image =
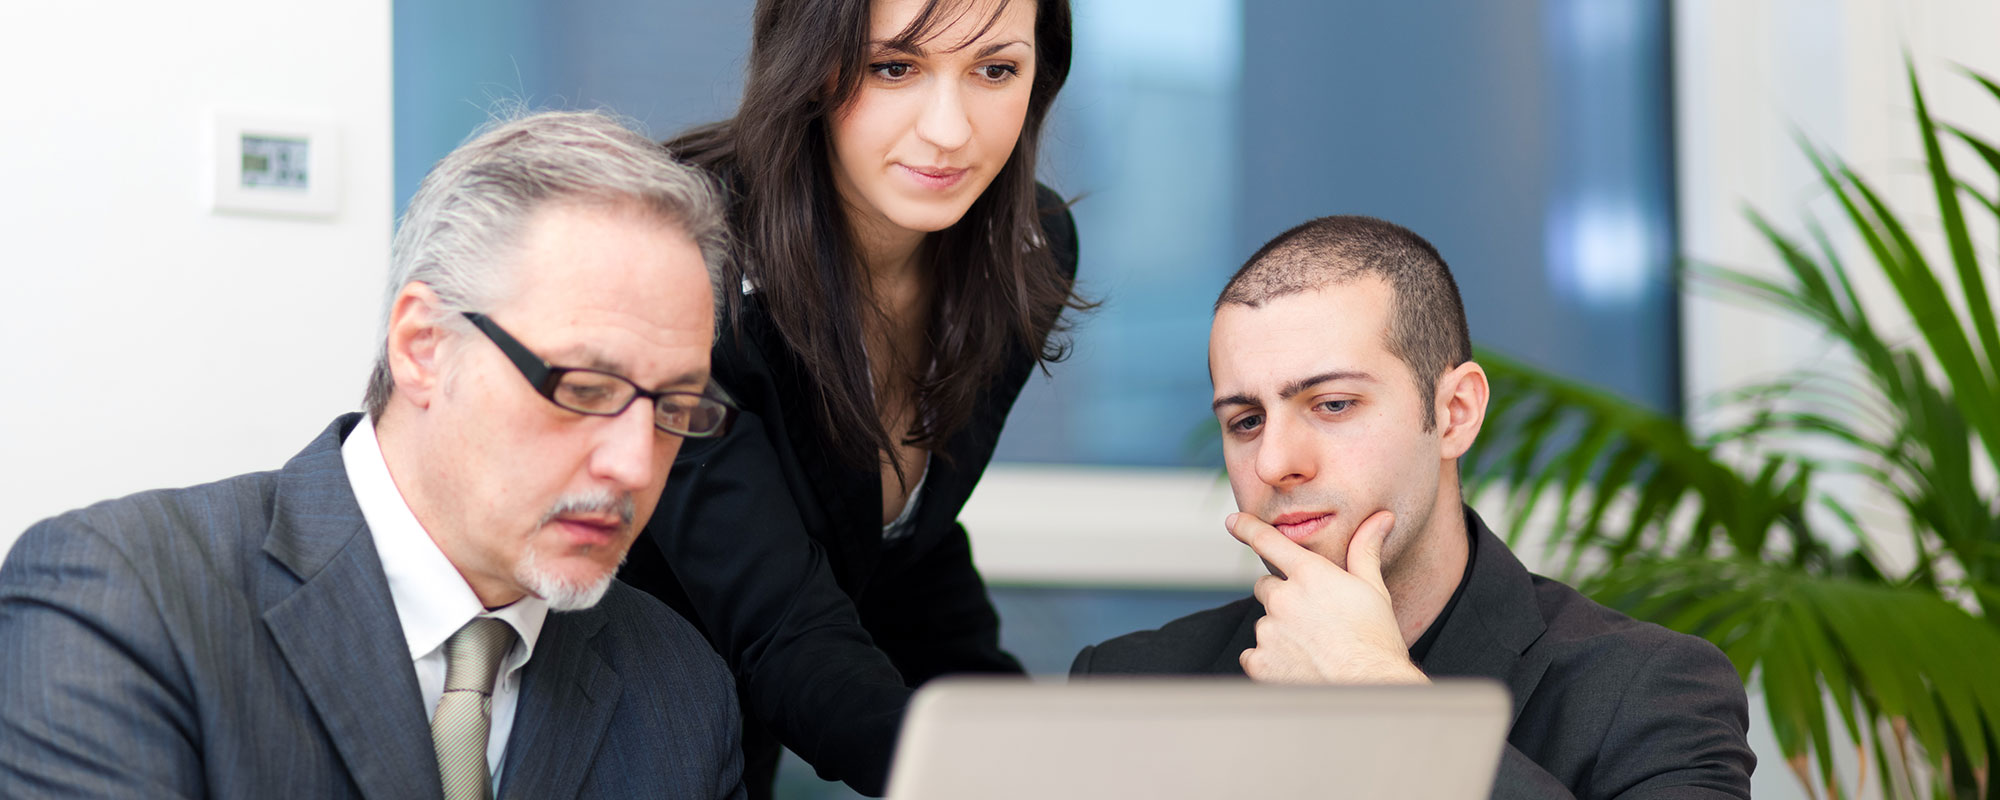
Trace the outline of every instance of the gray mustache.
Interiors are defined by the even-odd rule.
[[[578,513],[615,513],[624,525],[630,525],[636,514],[635,503],[629,494],[614,496],[607,490],[564,495],[545,514],[540,524],[545,525],[560,516]]]

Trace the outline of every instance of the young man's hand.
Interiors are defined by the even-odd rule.
[[[1256,624],[1256,647],[1243,651],[1238,657],[1248,677],[1263,682],[1346,684],[1429,683],[1428,678],[1410,661],[1381,572],[1381,549],[1395,518],[1385,509],[1364,520],[1350,539],[1345,569],[1294,542],[1251,513],[1237,512],[1226,519],[1227,528],[1279,574],[1259,578],[1253,592],[1267,612]]]

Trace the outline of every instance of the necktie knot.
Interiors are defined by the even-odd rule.
[[[482,617],[470,621],[450,638],[445,645],[447,660],[446,691],[469,690],[490,693],[501,660],[512,645],[515,638],[513,628],[501,619]]]

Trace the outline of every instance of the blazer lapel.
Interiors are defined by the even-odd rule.
[[[823,546],[827,560],[839,585],[852,596],[859,594],[879,561],[881,550],[881,486],[879,473],[857,485],[850,466],[841,463],[827,446],[802,440],[813,435],[810,430],[813,426],[792,424],[787,427],[794,436],[793,444],[801,470],[817,501],[816,505],[824,510],[828,536],[840,542],[839,546]],[[811,410],[794,410],[794,413],[809,414]],[[795,416],[795,420],[811,417]]]
[[[1523,655],[1545,630],[1531,575],[1500,539],[1493,534],[1469,506],[1464,511],[1475,549],[1473,570],[1463,596],[1434,644],[1423,666],[1432,676],[1487,677],[1507,684],[1513,698],[1513,717],[1517,718],[1547,667],[1546,660]]]
[[[263,617],[273,639],[326,728],[327,733],[363,796],[374,798],[440,797],[442,790],[419,689],[380,562],[341,463],[338,446],[359,415],[344,416],[283,468],[279,476],[273,524],[263,550],[300,581],[293,592],[269,599]]]
[[[524,673],[515,719],[508,739],[499,792],[501,798],[576,798],[597,752],[602,745],[622,691],[620,679],[595,650],[590,641],[605,624],[604,612],[595,609],[575,612],[551,612]]]
[[[816,421],[820,394],[764,309],[758,308],[745,315],[742,333],[746,346],[761,356],[773,395],[769,404],[778,411],[778,419],[766,419],[764,425],[781,427],[811,498],[799,497],[796,507],[809,532],[821,532],[839,545],[821,544],[837,583],[850,594],[859,594],[880,558],[880,475],[858,487],[852,469],[823,439]],[[746,304],[762,305],[762,295],[746,296]],[[759,403],[745,396],[753,407]],[[744,387],[752,392],[763,387]]]

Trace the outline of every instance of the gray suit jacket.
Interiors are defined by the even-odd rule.
[[[1709,642],[1632,619],[1593,602],[1559,582],[1531,574],[1470,508],[1464,509],[1477,551],[1465,590],[1421,666],[1432,677],[1471,676],[1497,679],[1512,691],[1514,717],[1492,796],[1499,798],[1688,798],[1748,798],[1755,759],[1747,744],[1747,703],[1742,683],[1728,659]],[[1265,610],[1252,598],[1173,621],[1160,629],[1129,634],[1083,650],[1073,664],[1072,675],[1141,674],[1244,674],[1237,656],[1255,644],[1255,626]]]
[[[439,798],[440,781],[416,678],[375,548],[347,480],[338,447],[360,415],[337,420],[282,469],[190,488],[149,492],[96,505],[39,523],[24,534],[0,568],[0,797]],[[551,613],[525,672],[500,784],[503,798],[741,797],[739,723],[733,684],[721,661],[690,624],[648,596],[617,583],[591,611]]]

